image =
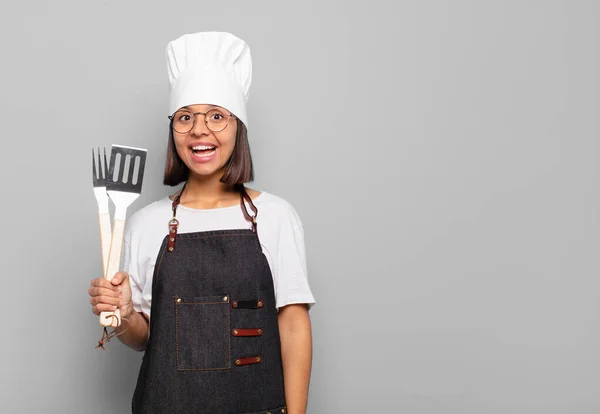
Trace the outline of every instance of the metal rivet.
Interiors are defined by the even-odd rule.
[[[175,233],[176,231],[174,228],[170,230],[171,233]]]
[[[228,300],[228,296],[225,296],[223,299],[223,301],[227,301]]]
[[[284,407],[281,411],[283,413],[287,412],[286,411]]]
[[[171,252],[174,250],[173,247],[169,247],[168,250]]]
[[[235,361],[235,365],[240,365],[241,363],[242,362],[238,359],[236,360]]]
[[[168,239],[172,242],[176,239],[173,238]]]
[[[261,301],[258,302],[258,307],[262,307],[263,306],[263,302]]]
[[[177,300],[177,303],[181,303],[182,301],[182,299],[181,298],[177,298],[176,302]]]
[[[260,357],[256,357],[256,362],[260,362],[261,358]]]
[[[237,336],[238,335],[238,331],[237,330],[233,330],[233,335]]]
[[[232,306],[234,307],[232,308],[237,308],[238,306],[238,305],[237,301],[234,301]]]
[[[259,335],[262,335],[263,332],[262,329],[258,329],[258,331],[257,331]]]

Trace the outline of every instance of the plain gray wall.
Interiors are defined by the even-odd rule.
[[[105,352],[93,349],[101,331],[86,294],[90,280],[102,273],[96,206],[91,184],[90,147],[122,144],[149,149],[143,192],[128,214],[174,190],[161,185],[166,146],[168,89],[165,44],[185,33],[211,30],[230,31],[249,43],[255,68],[249,102],[250,136],[258,180],[250,186],[280,195],[294,204],[304,222],[310,282],[318,303],[311,312],[314,331],[314,358],[309,413],[547,413],[600,413],[600,228],[598,106],[598,1],[229,1],[52,1],[4,2],[0,18],[2,159],[4,236],[1,241],[3,281],[0,395],[3,413],[128,413],[142,355],[113,340]]]

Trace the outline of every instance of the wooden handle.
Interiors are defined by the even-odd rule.
[[[111,229],[110,217],[109,213],[99,213],[99,220],[100,231],[101,245],[102,255],[103,275],[105,276],[107,272],[111,240],[112,236]]]
[[[108,260],[108,267],[104,277],[110,281],[119,270],[123,239],[125,224],[125,220],[115,219],[113,228],[111,245],[110,246],[110,252]],[[99,319],[101,325],[106,327],[111,326],[116,327],[120,325],[121,319],[119,309],[113,312],[109,311],[101,312]],[[117,318],[109,317],[114,314]]]

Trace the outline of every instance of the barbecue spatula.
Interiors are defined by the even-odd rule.
[[[141,194],[147,150],[119,145],[112,145],[111,157],[108,175],[106,179],[106,192],[115,205],[115,212],[107,271],[104,276],[109,282],[119,270],[127,207]],[[111,326],[116,327],[120,325],[121,321],[119,309],[114,312],[106,311],[100,314],[100,324],[105,327]]]

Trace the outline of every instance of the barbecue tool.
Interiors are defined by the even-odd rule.
[[[97,200],[99,212],[98,214],[100,231],[103,272],[103,276],[107,272],[109,252],[112,234],[109,210],[109,198],[106,192],[106,178],[108,166],[105,148],[102,157],[99,147],[96,155],[92,147],[93,186],[94,188],[94,193]]]
[[[112,145],[110,164],[106,181],[106,191],[115,206],[115,214],[107,268],[104,277],[110,281],[119,270],[126,217],[126,212],[129,205],[138,198],[141,192],[147,150],[119,145]],[[118,327],[121,322],[120,312],[118,308],[115,312],[105,311],[100,314],[100,324],[105,327],[111,326]]]

